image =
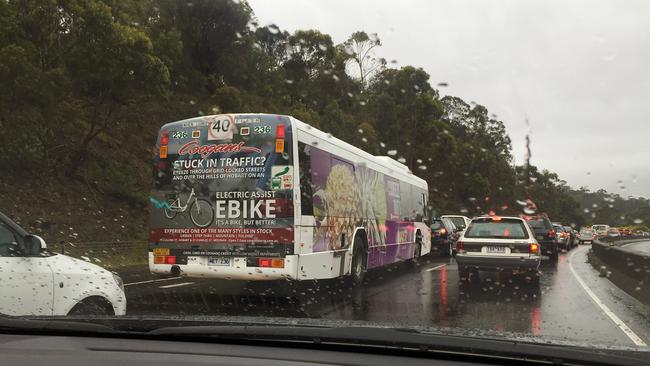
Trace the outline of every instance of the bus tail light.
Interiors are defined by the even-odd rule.
[[[284,259],[270,258],[259,258],[258,263],[258,267],[275,268],[284,268]]]
[[[281,124],[280,124],[276,126],[276,139],[284,139],[285,137],[285,125]]]
[[[283,153],[284,151],[285,139],[285,125],[281,124],[280,124],[276,126],[276,136],[275,149],[276,153]]]
[[[162,255],[155,255],[154,258],[154,264],[176,264],[177,260],[176,256]]]
[[[536,243],[531,243],[530,246],[530,254],[539,254],[539,245]]]
[[[161,134],[160,143],[159,153],[159,157],[162,159],[166,159],[167,157],[168,152],[169,136],[169,132],[164,130]]]

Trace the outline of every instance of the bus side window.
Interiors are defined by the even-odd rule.
[[[416,212],[415,211],[415,201],[416,201],[411,185],[405,182],[400,181],[401,210],[401,216],[404,221],[413,221],[415,217]]]
[[[301,215],[309,216],[313,215],[313,192],[312,185],[311,162],[311,158],[309,150],[310,147],[304,143],[299,142],[298,146],[299,154],[299,174],[301,197]]]

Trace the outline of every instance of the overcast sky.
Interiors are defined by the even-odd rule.
[[[286,0],[249,0],[261,25],[276,23],[282,30],[317,29],[332,36],[335,43],[341,43],[353,32],[359,30],[378,34],[383,44],[377,55],[398,62],[397,66],[412,65],[424,68],[431,76],[432,86],[445,81],[449,87],[439,88],[441,95],[454,95],[484,105],[504,122],[513,141],[513,152],[518,163],[523,161],[525,154],[525,134],[531,130],[532,164],[556,172],[573,187],[586,186],[593,190],[603,188],[618,194],[650,197],[650,1],[432,1],[330,0],[326,1]]]

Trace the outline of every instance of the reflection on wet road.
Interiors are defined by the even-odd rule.
[[[570,270],[569,253],[561,255],[557,263],[543,261],[540,285],[533,285],[526,276],[503,273],[482,273],[470,281],[460,281],[454,259],[424,258],[416,265],[404,264],[369,272],[363,287],[351,289],[339,280],[299,282],[265,282],[247,283],[236,281],[220,281],[182,278],[158,282],[147,282],[127,287],[128,313],[133,314],[195,315],[200,314],[322,318],[336,320],[360,320],[400,326],[425,326],[458,328],[494,332],[504,332],[546,337],[562,340],[585,341],[609,345],[634,345],[630,338],[610,319],[581,286],[575,276],[580,277],[585,285],[642,340],[647,344],[650,340],[650,322],[647,308],[603,278],[586,262],[587,246],[581,246],[570,260],[574,270]],[[131,277],[135,283],[144,278]]]

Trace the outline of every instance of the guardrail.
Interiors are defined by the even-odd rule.
[[[69,242],[58,245],[51,245],[47,248],[52,252],[63,254],[90,262],[111,269],[132,265],[147,263],[148,256],[147,241],[107,241],[105,242]]]
[[[623,236],[615,237],[603,236],[597,239],[601,242],[612,243],[620,243],[631,240],[642,239],[649,240],[650,242],[650,236],[647,236],[636,235],[632,236]]]
[[[601,239],[595,241],[592,246],[592,251],[596,259],[601,263],[593,263],[599,271],[619,287],[646,304],[650,304],[650,254],[645,254],[621,246],[623,245],[640,241],[650,241],[650,237],[624,237],[617,240],[610,239],[606,241]]]

